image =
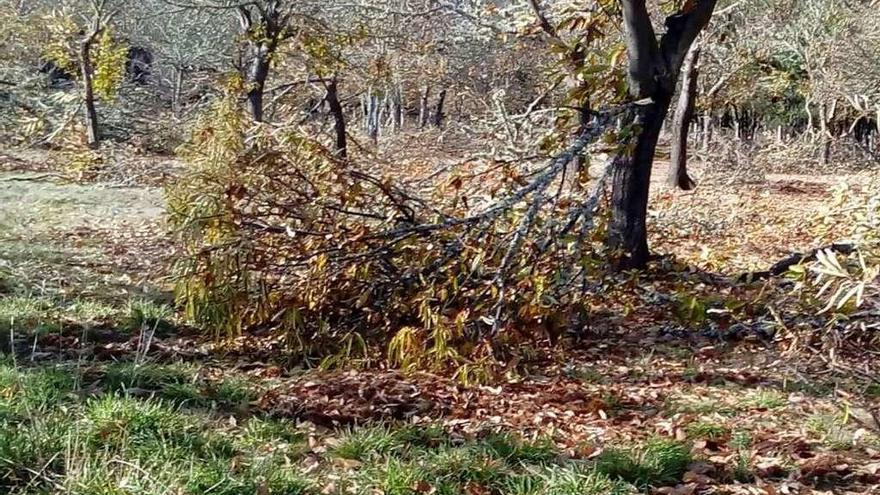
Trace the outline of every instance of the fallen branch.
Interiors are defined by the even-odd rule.
[[[745,273],[739,276],[737,280],[740,282],[748,282],[758,280],[763,280],[784,274],[793,266],[804,263],[816,260],[818,253],[825,251],[830,251],[841,254],[848,255],[854,252],[857,247],[851,243],[834,243],[829,245],[813,249],[805,253],[794,253],[783,259],[777,262],[766,271],[750,272]]]

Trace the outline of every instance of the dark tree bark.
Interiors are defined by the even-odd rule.
[[[682,78],[678,101],[672,124],[673,135],[669,173],[667,182],[670,186],[679,188],[686,191],[694,188],[695,184],[687,172],[688,150],[688,141],[690,126],[694,113],[697,88],[699,56],[701,48],[696,45],[688,54],[682,68]]]
[[[579,175],[583,168],[588,166],[585,153],[581,152],[576,155],[563,170],[563,181],[569,185],[572,189],[576,189],[580,187]],[[589,99],[585,98],[578,106],[578,120],[577,135],[579,136],[586,132],[590,123],[591,114]]]
[[[97,38],[101,31],[100,27],[96,24],[91,33],[84,38],[80,43],[80,49],[79,53],[83,91],[83,98],[87,144],[91,148],[98,148],[100,139],[98,118],[95,103],[93,80],[93,71],[91,55],[92,46]]]
[[[338,81],[335,76],[326,84],[326,100],[328,104],[330,112],[334,119],[335,143],[335,150],[338,157],[345,159],[347,158],[347,144],[346,125],[345,118],[342,106],[338,97]]]
[[[425,85],[422,92],[420,96],[419,119],[419,127],[423,128],[427,125],[430,115],[429,105],[430,87],[429,85]]]
[[[653,103],[639,108],[632,124],[640,130],[631,154],[623,154],[616,157],[612,169],[612,184],[610,232],[609,243],[612,248],[620,251],[620,256],[616,261],[616,266],[620,269],[640,268],[645,266],[649,258],[646,221],[652,168],[658,139],[672,99],[672,92],[655,92]]]
[[[402,129],[404,108],[403,101],[403,92],[400,86],[398,84],[394,89],[392,101],[392,127],[394,132],[398,132]]]
[[[643,103],[637,106],[633,123],[635,131],[633,151],[622,154],[615,159],[613,166],[611,218],[609,224],[608,246],[620,254],[614,262],[618,269],[643,268],[649,259],[646,224],[649,187],[656,146],[664,120],[667,115],[683,60],[700,31],[706,26],[714,10],[717,0],[697,0],[686,3],[682,10],[666,18],[666,30],[658,44],[645,0],[621,0],[626,34],[625,39],[628,58],[628,86],[630,97]]]
[[[366,123],[367,133],[370,139],[374,144],[378,144],[379,130],[379,97],[371,92],[370,93],[366,100],[367,107],[366,110]]]
[[[290,9],[283,13],[281,2],[274,0],[269,0],[260,4],[256,2],[245,4],[238,8],[239,18],[244,39],[245,51],[245,59],[242,67],[247,85],[247,108],[254,121],[262,123],[264,116],[264,93],[271,66],[271,59],[281,41],[286,37],[287,25],[291,15]]]
[[[433,113],[432,122],[433,126],[438,128],[442,127],[444,118],[444,107],[447,94],[447,90],[445,88],[440,91],[436,105]]]
[[[263,122],[264,118],[263,113],[263,103],[265,88],[265,84],[269,74],[270,64],[268,57],[269,53],[268,47],[260,46],[255,49],[246,77],[248,86],[247,101],[247,109],[255,122]]]

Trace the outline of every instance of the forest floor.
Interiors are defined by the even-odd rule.
[[[642,287],[636,296],[609,295],[608,309],[599,312],[592,334],[563,350],[549,346],[490,386],[464,386],[444,376],[370,368],[333,371],[291,368],[248,338],[225,344],[210,343],[177,320],[171,304],[167,265],[173,253],[164,220],[160,185],[125,173],[84,182],[0,155],[0,338],[0,493],[143,494],[491,494],[720,493],[739,494],[880,493],[880,425],[875,412],[880,404],[880,387],[857,374],[842,373],[790,351],[792,335],[751,332],[734,339],[719,335],[713,322],[680,314],[687,290],[703,298],[737,298],[747,305],[762,286],[714,285],[704,280],[767,267],[789,253],[839,240],[834,226],[821,220],[840,182],[857,192],[862,176],[772,176],[758,183],[706,184],[687,194],[656,187],[652,213],[653,249],[673,257],[651,272],[627,283]]]

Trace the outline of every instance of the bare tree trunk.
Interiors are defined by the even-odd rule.
[[[693,189],[695,184],[687,172],[688,148],[688,133],[694,112],[697,87],[699,58],[701,49],[698,45],[694,45],[685,59],[682,69],[682,79],[679,94],[679,98],[673,119],[673,136],[669,172],[667,183],[672,187],[678,187],[685,191]]]
[[[403,100],[403,92],[400,85],[395,85],[392,103],[392,124],[394,132],[400,132],[403,125],[403,113],[404,109]]]
[[[269,74],[271,49],[268,45],[260,44],[255,48],[246,79],[248,84],[247,103],[248,111],[255,122],[263,122],[263,104],[265,84]]]
[[[634,125],[641,130],[635,139],[635,146],[631,154],[622,154],[615,158],[612,169],[612,186],[611,209],[612,217],[609,227],[609,246],[623,255],[617,260],[617,268],[626,269],[643,267],[649,259],[649,252],[647,240],[647,210],[651,175],[656,148],[662,126],[671,103],[672,94],[659,92],[654,97],[654,102],[638,109]]]
[[[628,92],[635,101],[646,100],[650,103],[634,107],[634,148],[621,153],[613,161],[612,177],[611,217],[609,221],[608,246],[618,254],[614,263],[617,269],[643,268],[650,259],[647,238],[647,210],[651,175],[655,152],[661,129],[669,108],[683,62],[692,44],[712,16],[717,0],[697,0],[686,3],[683,8],[665,19],[666,31],[658,41],[645,0],[620,0],[624,20],[626,49],[628,57]]]
[[[338,81],[335,75],[327,85],[325,98],[328,104],[330,112],[334,119],[335,143],[335,149],[336,155],[343,159],[347,159],[347,145],[346,124],[343,109],[338,97]]]
[[[420,99],[420,104],[419,111],[420,109],[419,120],[419,127],[423,128],[427,125],[430,115],[428,103],[429,98],[430,94],[430,85],[425,85],[421,94]]]
[[[442,127],[444,118],[444,106],[447,94],[447,90],[444,88],[439,92],[438,98],[433,115],[432,120],[433,126],[438,128]]]
[[[99,32],[96,28],[92,34],[83,40],[80,45],[80,57],[81,73],[83,88],[83,102],[85,110],[85,117],[86,137],[88,146],[93,149],[99,147],[99,139],[98,120],[95,103],[92,73],[91,47]]]
[[[823,101],[819,106],[820,134],[820,141],[821,145],[820,154],[820,164],[824,166],[830,162],[830,140],[829,136],[830,134],[827,126],[828,118],[826,109],[826,105]]]
[[[179,67],[174,67],[174,86],[172,96],[172,110],[175,118],[179,118],[181,114],[182,110],[181,100],[182,96],[182,90],[184,74],[184,69]]]
[[[578,153],[572,160],[563,171],[563,180],[574,190],[578,189],[580,185],[579,177],[581,172],[584,167],[588,166],[588,162],[584,153]],[[585,97],[578,106],[578,122],[577,135],[581,135],[586,132],[590,123],[590,101]]]
[[[379,97],[371,93],[367,99],[367,133],[370,139],[374,144],[378,144],[379,130]]]
[[[702,119],[703,123],[702,136],[702,148],[703,152],[708,151],[710,144],[712,136],[712,119],[711,114],[705,114]]]

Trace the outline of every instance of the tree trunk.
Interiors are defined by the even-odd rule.
[[[635,138],[635,146],[630,155],[619,155],[615,160],[612,167],[612,186],[611,209],[612,216],[609,227],[609,247],[618,251],[621,256],[616,260],[616,267],[622,270],[646,266],[649,256],[646,222],[650,182],[654,156],[661,129],[669,108],[672,94],[661,92],[654,96],[654,103],[638,108],[634,125],[641,130]]]
[[[419,127],[423,128],[427,125],[430,115],[428,103],[430,92],[430,85],[425,85],[421,94],[420,99],[420,104],[419,111],[420,109],[419,120]]]
[[[394,132],[400,132],[403,125],[403,114],[404,110],[403,101],[403,93],[402,89],[399,85],[394,88],[392,104],[392,126]]]
[[[683,62],[697,36],[708,23],[718,0],[697,0],[686,2],[680,10],[665,19],[666,30],[658,42],[646,0],[620,0],[624,20],[626,49],[628,57],[627,78],[629,97],[638,102],[630,112],[634,117],[634,146],[631,150],[623,151],[614,159],[612,170],[612,192],[608,244],[619,255],[614,262],[617,269],[643,268],[649,259],[646,222],[651,173],[657,144]]]
[[[585,153],[583,152],[576,155],[566,167],[563,173],[563,179],[572,190],[577,190],[580,186],[579,176],[582,169],[588,165]],[[586,132],[590,122],[590,103],[588,99],[584,99],[578,106],[578,122],[577,135],[579,136]]]
[[[695,184],[688,174],[687,170],[688,150],[688,133],[694,112],[698,77],[698,66],[701,47],[695,45],[686,58],[682,68],[682,78],[678,101],[672,124],[673,136],[669,172],[667,183],[672,187],[678,187],[685,191],[693,189]]]
[[[88,146],[93,149],[99,147],[99,139],[98,120],[95,103],[92,73],[91,48],[93,42],[98,34],[93,34],[81,42],[80,47],[80,56],[81,74],[83,86],[83,101],[85,109],[85,117],[86,137]]]
[[[182,110],[181,100],[182,96],[182,90],[184,73],[184,69],[179,67],[174,67],[174,85],[172,97],[172,110],[175,118],[179,118],[181,114]]]
[[[378,144],[379,130],[379,97],[373,94],[370,94],[367,99],[367,114],[366,119],[368,136],[374,144]]]
[[[704,152],[708,151],[712,136],[712,119],[711,114],[705,114],[702,119],[702,149]]]
[[[265,84],[269,74],[271,49],[268,45],[260,44],[253,49],[253,56],[247,74],[248,93],[247,94],[247,108],[252,117],[255,122],[263,122],[263,104]]]
[[[444,114],[444,107],[447,91],[445,88],[440,91],[433,115],[432,119],[432,123],[434,127],[440,128],[443,124]]]
[[[328,104],[330,112],[334,118],[335,146],[336,155],[341,158],[347,159],[347,140],[345,119],[343,109],[338,97],[338,82],[335,77],[327,84],[327,89],[326,100]]]

